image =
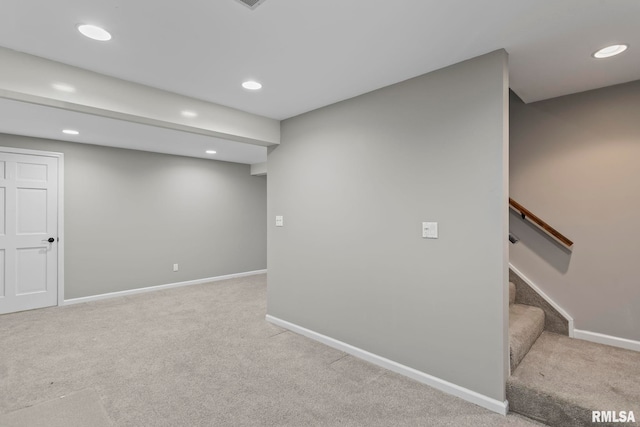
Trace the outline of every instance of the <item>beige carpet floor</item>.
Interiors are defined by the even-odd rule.
[[[78,407],[93,407],[96,418],[94,425],[100,425],[100,407],[112,426],[475,426],[528,426],[537,424],[514,415],[504,417],[270,324],[266,322],[266,275],[256,276],[62,307],[30,311],[0,316],[0,418],[8,420],[29,408],[37,408],[25,416],[58,418],[75,410],[79,418],[87,415]],[[75,396],[88,402],[64,400],[60,396]]]
[[[111,423],[98,395],[95,390],[85,389],[44,402],[15,411],[0,415],[0,426],[5,427],[110,427]]]
[[[640,352],[633,351],[570,338],[566,336],[544,331],[507,382],[507,396],[513,410],[553,426],[564,427],[575,427],[604,425],[592,422],[592,410],[631,412],[635,413],[636,422],[622,423],[610,423],[605,425],[640,426]]]

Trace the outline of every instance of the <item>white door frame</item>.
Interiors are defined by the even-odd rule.
[[[58,199],[57,204],[58,208],[57,229],[58,244],[57,274],[57,305],[60,306],[64,305],[64,246],[65,242],[64,235],[64,154],[62,153],[7,147],[0,147],[0,152],[13,154],[34,155],[44,157],[52,157],[58,159]]]

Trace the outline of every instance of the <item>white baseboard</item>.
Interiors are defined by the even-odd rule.
[[[263,270],[260,270],[245,272],[213,277],[175,283],[134,289],[84,297],[69,299],[65,299],[63,305],[69,305],[117,297],[142,293],[155,291],[179,287],[195,285],[218,281],[255,275],[267,273],[267,269]]]
[[[266,320],[276,325],[312,339],[381,367],[405,376],[444,392],[455,396],[502,415],[506,415],[508,411],[508,402],[497,400],[425,373],[345,343],[297,325],[269,315],[267,315]]]
[[[574,338],[580,339],[596,343],[608,345],[621,348],[640,352],[640,341],[636,341],[632,340],[608,335],[587,331],[575,329],[574,332]]]
[[[575,338],[574,321],[572,317],[561,307],[541,290],[537,285],[510,263],[509,262],[509,267],[528,285],[556,310],[564,317],[568,320],[568,329],[569,337]]]

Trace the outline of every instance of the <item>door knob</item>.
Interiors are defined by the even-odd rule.
[[[52,237],[51,237],[46,240],[50,243],[52,243],[56,240]]]

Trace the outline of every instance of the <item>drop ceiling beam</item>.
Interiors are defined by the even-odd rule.
[[[280,143],[280,121],[223,106],[119,79],[57,62],[0,47],[0,61],[2,68],[0,75],[0,97],[7,99],[122,120],[263,146],[272,146]],[[61,84],[74,88],[73,92],[56,90],[53,84]],[[180,114],[185,110],[196,112],[198,117],[184,117]]]

